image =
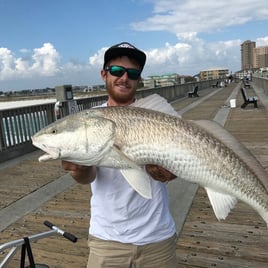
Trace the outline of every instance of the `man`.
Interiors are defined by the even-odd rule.
[[[69,170],[73,178],[80,183],[91,183],[92,194],[91,201],[91,215],[89,233],[89,252],[88,268],[115,267],[158,268],[177,268],[176,253],[176,234],[175,225],[169,210],[168,194],[165,181],[172,180],[175,176],[159,166],[147,165],[146,170],[154,179],[150,177],[153,199],[147,199],[141,196],[130,186],[117,169],[79,166],[63,161],[62,165],[65,170]],[[109,100],[102,106],[126,106],[135,102],[135,94],[146,59],[145,53],[128,43],[124,42],[111,47],[105,52],[103,69],[101,71],[101,75],[106,85]]]

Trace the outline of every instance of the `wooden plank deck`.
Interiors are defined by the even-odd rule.
[[[204,190],[200,188],[195,197],[178,241],[177,248],[179,267],[189,268],[198,267],[268,267],[268,234],[266,224],[251,208],[244,204],[239,202],[226,221],[218,222],[214,215]],[[90,215],[89,208],[90,191],[89,186],[75,184],[67,190],[59,194],[35,210],[23,216],[0,233],[0,244],[12,240],[48,230],[43,224],[43,220],[49,220],[61,228],[74,234],[78,237],[78,242],[74,244],[58,236],[43,239],[31,246],[37,263],[45,263],[51,267],[59,268],[68,267],[86,267],[88,252],[87,244],[88,224]],[[65,174],[58,161],[41,164],[37,162],[37,154],[34,155],[18,163],[14,166],[0,168],[0,209],[6,207],[22,197]],[[247,146],[254,154],[264,167],[268,170],[268,112],[259,100],[259,108],[255,109],[249,105],[245,110],[241,110],[242,98],[239,92],[237,100],[237,108],[231,109],[225,127]],[[220,108],[227,105],[226,100],[235,86],[232,84],[204,102],[184,114],[183,117],[189,119],[212,119]],[[198,99],[194,98],[185,98],[173,104],[176,109],[180,110]],[[19,256],[18,252],[8,267],[19,267]],[[214,89],[210,88],[200,91],[200,97],[210,93]],[[0,256],[0,261],[4,256],[4,252]]]
[[[268,267],[268,234],[266,225],[259,215],[248,206],[240,202],[237,205],[225,221],[217,222],[210,205],[208,199],[204,190],[200,188],[197,193],[179,238],[178,247],[179,267],[242,267]],[[254,110],[253,105],[243,110],[240,107],[243,101],[239,91],[237,98],[237,108],[231,109],[226,123],[225,127],[247,147],[256,157],[268,172],[268,113],[266,108],[259,101],[259,108]],[[211,119],[215,114],[214,107],[223,105],[227,95],[228,88],[225,92],[221,92],[187,113],[183,116],[188,119]]]

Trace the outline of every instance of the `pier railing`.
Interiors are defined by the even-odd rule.
[[[35,148],[32,144],[31,139],[32,135],[44,127],[56,120],[55,109],[55,102],[51,103],[3,110],[0,110],[0,162],[12,159],[35,150]],[[187,96],[187,92],[191,91],[194,86],[198,85],[200,90],[211,86],[215,81],[203,81],[196,83],[189,83],[165,87],[161,87],[146,89],[141,89],[137,91],[136,96],[138,99],[156,93],[166,98],[169,102],[183,97]],[[78,111],[90,108],[94,106],[99,105],[107,100],[107,95],[103,95],[101,96],[77,99],[75,99]],[[60,117],[68,115],[69,111],[67,102],[63,102],[60,111]]]
[[[254,74],[253,79],[254,84],[260,88],[262,88],[264,93],[267,95],[268,95],[268,76],[266,77],[260,77],[255,75]]]

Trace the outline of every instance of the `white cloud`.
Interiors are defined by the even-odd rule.
[[[8,78],[12,76],[13,68],[14,70],[14,60],[15,60],[13,55],[11,51],[10,50],[6,48],[0,47],[0,68],[1,72],[0,75],[0,79],[2,80],[6,78]]]
[[[103,59],[105,51],[109,48],[107,47],[103,48],[102,48],[95,53],[94,55],[89,57],[89,65],[93,66],[91,67],[98,66],[102,66],[103,62]]]
[[[256,45],[257,47],[262,46],[268,46],[268,36],[265,37],[259,38],[258,38],[254,41],[256,41]]]
[[[43,88],[41,87],[53,87],[58,84],[71,83],[79,84],[79,82],[88,84],[88,75],[90,72],[90,66],[81,64],[74,61],[71,61],[63,65],[61,62],[61,58],[59,53],[51,43],[45,43],[40,47],[32,50],[24,49],[20,49],[21,56],[17,57],[7,48],[0,48],[0,73],[1,91],[7,86],[11,80],[13,84],[17,84],[16,89]]]
[[[234,39],[234,40],[206,42],[198,37],[202,33],[210,33],[226,31],[228,27],[241,25],[253,21],[267,20],[268,14],[267,0],[258,0],[254,1],[248,0],[238,0],[234,1],[218,0],[208,0],[204,1],[196,0],[188,0],[184,1],[178,0],[147,0],[154,5],[152,16],[141,21],[130,24],[134,30],[147,32],[152,31],[163,31],[170,32],[178,37],[178,41],[173,45],[169,44],[161,48],[155,48],[148,52],[148,60],[151,70],[145,69],[147,73],[155,73],[163,71],[168,72],[174,70],[179,73],[186,73],[191,74],[199,72],[201,69],[217,67],[231,68],[235,71],[239,70],[241,62],[240,53],[240,45],[246,40]],[[268,45],[268,37],[264,37],[256,40],[257,46],[264,45]]]
[[[240,46],[244,40],[233,36],[227,37],[232,26],[238,26],[246,23],[259,21],[261,26],[262,20],[267,22],[268,12],[267,0],[229,0],[208,0],[204,1],[196,0],[145,0],[153,4],[153,10],[151,16],[139,22],[132,23],[131,27],[135,32],[144,31],[142,32],[159,31],[159,39],[162,32],[169,32],[178,38],[173,43],[163,40],[163,45],[158,45],[146,51],[147,61],[143,75],[144,77],[155,74],[175,73],[192,75],[199,73],[200,70],[216,67],[228,68],[234,72],[240,69],[241,60],[240,55]],[[101,83],[100,72],[103,62],[103,56],[107,47],[101,48],[88,58],[86,64],[80,63],[76,60],[68,60],[64,65],[61,61],[61,56],[52,43],[44,43],[39,47],[32,50],[22,47],[17,55],[6,47],[0,47],[0,74],[1,90],[10,84],[17,84],[17,89],[49,87],[64,83],[81,84],[87,85]],[[226,32],[224,41],[205,40],[201,34],[207,34],[213,38],[213,33],[221,33]],[[255,39],[257,46],[268,46],[268,35]]]
[[[29,70],[31,72],[37,73],[46,76],[52,76],[59,72],[58,63],[59,65],[60,58],[58,53],[51,43],[46,43],[40,48],[38,48],[34,49],[34,53],[32,57],[33,61],[33,63]]]
[[[27,77],[27,78],[39,76],[53,76],[57,74],[60,70],[59,64],[60,62],[60,58],[58,53],[51,43],[45,43],[41,48],[37,48],[33,50],[32,55],[25,57],[16,57],[9,49],[5,48],[0,48],[0,80],[10,79],[14,78]],[[29,50],[23,49],[22,48],[21,53],[29,53]]]
[[[254,1],[250,0],[237,0],[233,1],[219,0],[208,0],[204,1],[196,0],[189,0],[185,1],[177,0],[150,0],[154,5],[153,15],[150,17],[140,22],[133,23],[132,26],[136,31],[168,31],[178,35],[191,32],[199,32],[197,33],[217,31],[226,27],[240,25],[253,20],[266,20],[268,16],[267,0],[258,0]]]
[[[148,60],[145,69],[145,74],[150,75],[154,74],[175,72],[181,74],[193,75],[199,73],[200,70],[204,69],[217,67],[226,68],[233,68],[233,71],[237,71],[240,67],[240,44],[243,42],[239,39],[235,40],[223,41],[207,43],[203,40],[197,37],[197,34],[192,33],[187,35],[188,34],[181,35],[181,41],[173,45],[166,43],[164,47],[152,49],[147,52]]]

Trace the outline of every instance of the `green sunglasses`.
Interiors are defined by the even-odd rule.
[[[140,70],[131,68],[126,68],[121,66],[113,65],[111,66],[107,66],[105,67],[105,71],[109,71],[112,76],[120,77],[124,75],[125,72],[127,72],[128,78],[132,80],[136,80],[140,78],[141,72]]]

